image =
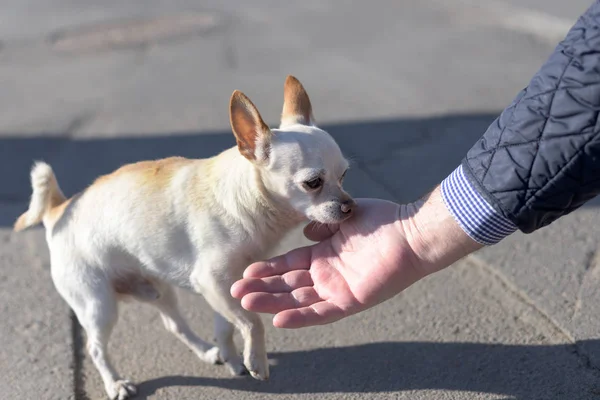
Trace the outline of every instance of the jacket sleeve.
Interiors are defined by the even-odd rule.
[[[442,184],[442,194],[447,206],[466,232],[481,244],[494,244],[517,229],[525,233],[530,233],[573,211],[600,192],[600,0],[597,0],[579,19],[546,62],[514,100],[491,125],[482,137],[469,151],[459,167]]]

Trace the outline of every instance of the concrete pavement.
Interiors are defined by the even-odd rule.
[[[274,1],[149,1],[86,3],[34,0],[12,3],[0,17],[0,280],[2,353],[0,359],[0,383],[3,398],[44,399],[101,399],[104,395],[100,379],[85,353],[84,336],[51,284],[47,249],[40,228],[15,236],[9,225],[26,207],[29,194],[28,170],[33,159],[50,161],[68,195],[82,189],[96,176],[127,162],[172,155],[207,157],[234,143],[228,126],[227,103],[233,89],[242,90],[255,102],[268,124],[276,125],[281,108],[283,78],[294,73],[309,90],[317,121],[333,134],[354,164],[346,183],[352,194],[406,202],[421,196],[454,168],[471,145],[532,76],[552,50],[554,37],[586,7],[589,1],[552,1],[452,0],[348,2],[315,0],[286,4]],[[118,370],[139,383],[141,399],[600,399],[600,326],[595,309],[598,302],[598,202],[594,202],[533,235],[516,234],[497,246],[483,250],[440,273],[419,282],[394,299],[374,309],[332,325],[292,331],[274,330],[267,315],[269,353],[274,367],[269,383],[229,377],[225,369],[203,364],[163,328],[155,311],[137,304],[125,305],[109,347]],[[201,298],[182,292],[183,308],[195,330],[206,339],[212,338],[212,313]],[[292,236],[289,245],[304,243]]]

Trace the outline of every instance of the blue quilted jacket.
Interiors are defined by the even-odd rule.
[[[532,232],[573,211],[600,192],[600,1],[596,1],[579,19],[527,86],[502,113],[467,154],[461,165],[467,180],[496,211],[525,233]]]

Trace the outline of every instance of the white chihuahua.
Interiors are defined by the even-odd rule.
[[[238,145],[212,158],[195,160],[176,157],[127,165],[106,176],[100,177],[84,191],[69,199],[65,198],[49,165],[37,162],[31,172],[33,192],[29,208],[15,223],[16,232],[43,221],[51,257],[51,273],[56,289],[73,310],[86,332],[88,351],[103,380],[107,394],[112,399],[125,399],[136,392],[135,386],[117,373],[109,361],[107,345],[111,331],[118,318],[117,301],[133,298],[156,306],[167,329],[174,334],[205,362],[226,364],[234,375],[249,372],[255,379],[268,379],[269,373],[263,326],[259,315],[243,310],[239,301],[230,296],[230,288],[250,263],[264,258],[286,233],[306,219],[326,224],[341,222],[352,215],[355,202],[341,187],[348,164],[338,146],[329,134],[315,126],[310,100],[297,78],[288,75],[284,89],[284,103],[280,128],[270,130],[251,101],[241,92],[235,90],[230,101],[230,122]],[[202,340],[192,332],[178,310],[176,296],[172,286],[189,289],[204,296],[215,311],[216,348]],[[233,326],[240,331],[244,341],[243,362],[234,346]]]

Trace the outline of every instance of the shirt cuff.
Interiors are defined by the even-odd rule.
[[[450,212],[467,235],[477,242],[483,245],[492,245],[497,243],[517,230],[517,226],[496,211],[470,184],[464,173],[462,165],[456,169],[442,182],[441,189],[443,199],[446,206]]]

